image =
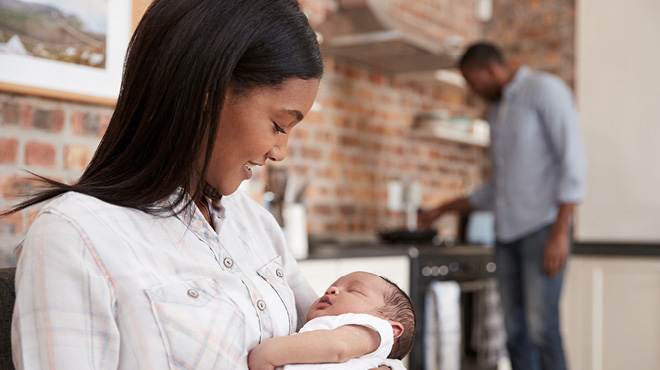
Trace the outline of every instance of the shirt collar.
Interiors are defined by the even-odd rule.
[[[503,92],[503,96],[508,99],[511,96],[522,86],[523,82],[531,73],[529,67],[525,65],[521,65],[517,70],[512,80],[504,87]]]

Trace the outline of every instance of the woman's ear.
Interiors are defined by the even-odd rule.
[[[403,334],[404,330],[404,328],[402,324],[396,321],[393,321],[389,320],[387,321],[391,324],[393,331],[393,338],[395,339],[399,337]]]

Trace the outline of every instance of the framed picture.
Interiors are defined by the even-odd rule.
[[[118,95],[126,49],[134,24],[149,3],[144,0],[2,0],[0,4],[0,90],[108,105],[114,105]]]

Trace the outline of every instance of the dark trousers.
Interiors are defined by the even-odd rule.
[[[543,271],[544,248],[552,226],[547,226],[519,240],[508,243],[496,243],[495,260],[497,267],[497,276],[505,319],[505,325],[507,333],[507,345],[513,370],[566,370],[566,365],[559,325],[559,301],[565,269],[555,276],[549,278]]]

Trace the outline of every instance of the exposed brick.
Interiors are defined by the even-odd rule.
[[[38,141],[30,141],[26,143],[25,152],[25,161],[27,165],[44,166],[49,167],[53,167],[55,164],[56,154],[56,150],[53,144]]]
[[[19,114],[20,126],[27,129],[32,128],[35,114],[35,109],[33,106],[25,104],[19,104]]]
[[[34,192],[39,183],[38,181],[31,177],[26,176],[24,173],[19,174],[12,174],[6,177],[0,177],[0,197],[11,200],[20,197],[28,195]]]
[[[19,111],[19,107],[16,103],[12,102],[3,102],[0,106],[2,117],[0,120],[0,124],[5,125],[18,125],[20,116]]]
[[[72,130],[76,135],[89,136],[98,136],[100,132],[106,130],[102,128],[101,117],[97,114],[86,112],[80,112],[78,111],[73,113],[71,120],[71,124]]]
[[[24,221],[22,212],[18,212],[8,216],[0,217],[0,235],[7,236],[11,236],[18,235],[23,233],[24,227]]]
[[[33,120],[33,127],[42,130],[54,133],[57,133],[62,131],[64,120],[64,112],[60,109],[54,110],[40,109],[36,109],[34,113]]]
[[[15,164],[17,159],[18,145],[18,140],[9,138],[0,138],[0,163],[11,164]]]
[[[73,170],[82,170],[86,168],[90,161],[93,155],[93,151],[89,148],[85,146],[79,145],[67,145],[65,148],[64,161],[64,165],[66,169]]]

